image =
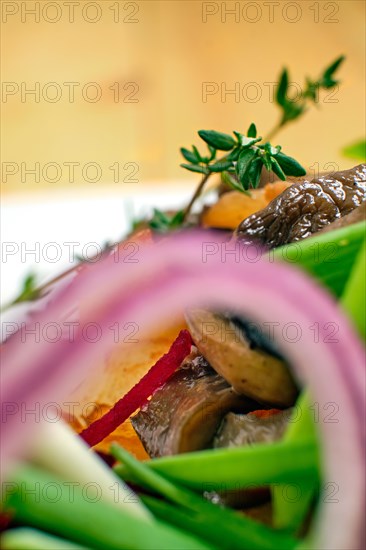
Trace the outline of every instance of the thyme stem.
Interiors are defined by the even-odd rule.
[[[211,174],[211,172],[210,171],[207,175],[206,173],[197,187],[189,203],[185,209],[184,210],[183,218],[183,222],[185,222],[192,209],[193,205],[198,197],[199,197],[202,191],[204,186]]]

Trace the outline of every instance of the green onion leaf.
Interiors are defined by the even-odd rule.
[[[4,550],[87,550],[87,546],[81,546],[57,537],[52,536],[47,533],[35,529],[22,527],[13,529],[7,530],[1,535],[1,548]]]
[[[316,494],[319,490],[319,482],[317,479],[311,480],[302,480],[300,476],[297,482],[292,488],[295,492],[293,497],[289,499],[289,491],[292,487],[283,484],[275,485],[272,489],[274,516],[274,525],[279,528],[287,528],[294,532],[298,532],[309,511],[310,505]],[[285,433],[282,440],[290,443],[303,440],[311,438],[316,439],[317,435],[313,416],[310,412],[311,408],[311,403],[307,393],[303,392],[298,399],[293,414],[293,418],[290,420]],[[319,453],[317,448],[316,453],[316,461],[320,462]]]
[[[365,284],[366,268],[366,240],[365,240],[359,251],[357,257],[342,295],[341,302],[342,306],[351,318],[355,326],[363,338],[366,339],[366,312],[365,308],[366,300],[366,288]]]
[[[244,488],[253,483],[259,486],[268,485],[273,483],[292,482],[296,481],[299,475],[306,479],[315,479],[318,474],[318,466],[314,458],[316,445],[314,441],[301,442],[292,443],[277,442],[272,444],[259,444],[248,447],[241,447],[199,451],[154,459],[145,463],[149,468],[176,482],[197,490],[202,490],[206,486],[212,490],[233,489]],[[126,477],[126,469],[122,466],[115,466],[115,473],[124,479],[134,482],[134,478]]]
[[[365,222],[360,222],[348,226],[321,234],[316,234],[306,239],[293,243],[279,247],[269,252],[276,259],[285,261],[302,267],[312,275],[332,292],[335,296],[340,297],[343,292],[358,253],[361,249],[365,236]]]
[[[229,509],[221,508],[190,491],[172,482],[149,468],[148,464],[139,462],[118,445],[113,444],[110,451],[118,460],[122,461],[127,469],[142,487],[147,488],[165,497],[176,505],[181,506],[181,512],[188,517],[186,527],[213,542],[217,543],[220,548],[225,548],[255,550],[263,550],[292,549],[296,547],[296,540],[286,534],[274,530],[245,517],[241,517]],[[193,517],[193,521],[189,521],[189,516]],[[165,517],[170,519],[169,512]],[[172,507],[172,515],[176,509]],[[197,525],[197,519],[202,525]],[[206,532],[201,528],[206,526]],[[170,508],[165,511],[170,512]]]
[[[70,485],[66,479],[56,477],[35,467],[23,466],[15,472],[7,495],[6,506],[15,511],[16,521],[49,531],[88,547],[103,550],[148,550],[165,549],[194,550],[212,548],[212,546],[184,532],[151,518],[138,517],[127,510],[121,510],[114,505],[105,502],[98,498],[97,483],[88,490],[82,485]],[[117,490],[116,499],[121,498]]]

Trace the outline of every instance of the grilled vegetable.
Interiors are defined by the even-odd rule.
[[[245,244],[258,242],[270,248],[274,248],[284,244],[300,240],[322,229],[331,223],[349,214],[366,200],[366,164],[362,164],[350,170],[338,172],[309,181],[304,181],[293,185],[284,191],[264,209],[243,220],[235,232],[239,241]]]
[[[259,348],[252,349],[251,341],[233,323],[222,315],[201,309],[191,309],[186,314],[187,323],[194,342],[202,354],[209,362],[212,367],[239,393],[261,402],[282,407],[292,406],[297,396],[297,387],[284,361]]]
[[[203,449],[212,446],[212,440],[224,416],[230,411],[236,411],[247,412],[259,407],[253,401],[238,395],[222,377],[216,373],[202,357],[196,353],[190,356],[176,373],[158,390],[154,394],[149,402],[132,419],[132,423],[146,450],[151,457],[156,457]]]

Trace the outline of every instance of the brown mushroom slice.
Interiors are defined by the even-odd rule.
[[[212,440],[224,416],[230,411],[239,411],[246,412],[258,408],[258,404],[237,394],[222,377],[212,369],[202,356],[196,354],[188,357],[177,372],[159,389],[154,393],[150,401],[131,420],[133,426],[149,455],[155,457],[170,455],[203,449],[212,446]]]
[[[366,220],[366,201],[362,205],[357,207],[350,213],[340,218],[326,226],[318,233],[323,233],[346,227],[352,224],[364,221]]]
[[[234,447],[259,443],[271,443],[281,439],[286,429],[292,409],[288,409],[283,411],[266,411],[266,415],[260,416],[255,412],[243,414],[228,413],[224,418],[220,427],[214,439],[213,445],[215,448],[228,447]]]
[[[351,169],[322,176],[311,181],[306,180],[293,184],[274,199],[262,210],[244,219],[238,227],[235,233],[237,240],[244,244],[260,243],[269,248],[274,248],[281,245],[301,240],[321,230],[331,223],[349,214],[366,200],[366,164],[362,164]]]
[[[201,309],[190,309],[186,314],[186,321],[195,344],[200,352],[214,369],[239,393],[261,402],[282,407],[288,407],[294,404],[298,390],[286,364],[283,360],[274,356],[259,348],[251,349],[251,342],[233,323],[222,315]]]
[[[290,417],[292,409],[281,410],[277,409],[259,410],[251,412],[247,414],[239,414],[231,412],[224,417],[213,441],[213,448],[223,448],[243,446],[259,443],[269,443],[280,440],[284,433]],[[268,487],[253,487],[205,493],[205,497],[213,502],[241,510],[259,506],[269,502],[271,497],[270,491]]]

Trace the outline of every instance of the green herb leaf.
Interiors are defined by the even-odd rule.
[[[271,157],[272,170],[281,180],[285,181],[286,180],[286,176],[282,169],[280,165],[277,161],[272,155]]]
[[[287,95],[288,86],[289,82],[287,69],[283,69],[279,81],[277,88],[276,98],[276,102],[281,106],[285,107],[286,106],[288,102]]]
[[[334,74],[344,60],[345,60],[345,55],[344,57],[343,55],[338,58],[328,67],[327,67],[323,73],[321,80],[320,78],[320,83],[323,88],[327,89],[331,88],[335,86],[340,82],[338,80],[333,79]]]
[[[303,114],[305,110],[305,105],[300,103],[297,103],[293,101],[289,101],[284,108],[283,119],[282,117],[281,125],[283,125],[288,122],[294,120]]]
[[[216,149],[220,150],[227,151],[231,150],[236,144],[236,143],[233,137],[227,134],[219,132],[212,130],[201,130],[197,132],[201,138],[209,145],[210,145]]]
[[[198,159],[195,153],[190,151],[187,149],[182,147],[180,150],[181,153],[185,159],[189,162],[193,164],[198,164],[200,161],[200,159]]]
[[[225,157],[226,160],[235,161],[237,160],[241,151],[241,147],[239,146],[238,146],[235,148],[227,155]]]
[[[366,161],[366,141],[364,140],[360,140],[346,147],[342,150],[342,154],[347,157],[353,159],[361,161]]]
[[[281,150],[281,146],[278,146],[274,147],[269,143],[268,142],[263,145],[265,146],[260,146],[260,147],[265,149],[271,156],[276,156]]]
[[[240,143],[242,147],[250,147],[256,143],[260,141],[261,141],[262,137],[254,138],[250,138],[243,135],[241,135],[241,138]]]
[[[37,276],[33,273],[29,273],[25,278],[23,282],[21,290],[19,294],[12,302],[8,303],[1,308],[1,311],[4,311],[15,305],[19,303],[37,300],[41,295],[41,290],[38,285]]]
[[[250,164],[256,156],[256,152],[252,149],[244,149],[240,154],[237,163],[236,168],[236,172],[240,181],[245,189],[248,189],[249,183],[247,176],[247,172]]]
[[[242,193],[244,193],[250,195],[250,193],[243,188],[239,183],[236,177],[228,172],[224,171],[221,176],[222,182],[224,183],[233,189]]]
[[[201,162],[202,160],[202,158],[196,146],[194,145],[192,145],[192,148],[193,152],[195,155],[198,161]]]
[[[271,155],[266,151],[264,151],[260,158],[261,158],[262,161],[264,165],[268,171],[271,171],[272,169]]]
[[[234,163],[230,160],[222,160],[210,165],[209,169],[213,172],[221,172],[230,168],[233,164]]]
[[[215,159],[217,152],[217,150],[213,147],[211,145],[207,144],[208,146],[209,152],[210,150],[210,155],[209,162],[213,160],[214,159]]]
[[[256,138],[257,136],[257,132],[256,125],[253,123],[252,122],[249,128],[248,127],[247,135],[248,137],[252,137]]]
[[[248,170],[248,178],[253,188],[257,188],[259,184],[260,179],[263,165],[262,159],[260,157],[256,157],[251,163]]]
[[[180,166],[190,171],[204,174],[208,174],[209,172],[208,168],[205,166],[196,165],[192,164],[184,164],[184,163],[180,165]]]
[[[279,152],[276,156],[276,160],[286,175],[298,177],[306,175],[306,170],[293,158],[284,154],[285,153]]]
[[[157,209],[154,209],[152,218],[149,222],[149,227],[158,232],[163,233],[176,229],[181,226],[184,220],[184,210],[177,211],[174,215],[170,216],[161,211]]]

